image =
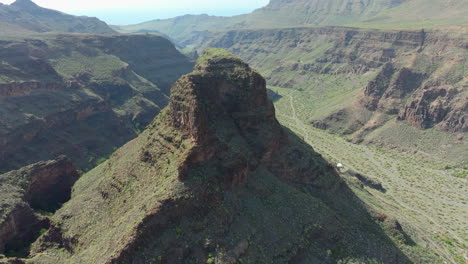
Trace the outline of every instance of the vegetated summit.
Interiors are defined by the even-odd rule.
[[[180,78],[173,86],[169,105],[138,138],[130,142],[114,153],[110,159],[85,175],[75,184],[71,200],[52,216],[50,229],[32,245],[29,263],[236,263],[335,263],[339,261],[351,261],[391,263],[410,263],[407,257],[402,254],[327,162],[297,136],[280,125],[276,119],[273,105],[267,97],[264,79],[244,62],[223,50],[209,49],[198,61],[193,72]],[[403,232],[397,227],[394,232]]]
[[[4,5],[0,3],[0,32],[4,34],[13,35],[23,35],[28,33],[41,32],[63,32],[86,33],[109,34],[117,33],[104,22],[96,18],[81,16],[76,16],[70,15],[57,11],[40,7],[30,0],[17,0],[10,5]]]

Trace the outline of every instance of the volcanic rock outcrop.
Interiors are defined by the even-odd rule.
[[[36,241],[32,247],[30,263],[235,263],[240,261],[248,263],[333,263],[340,260],[374,260],[386,263],[410,263],[378,226],[330,165],[306,143],[278,123],[272,103],[268,100],[264,79],[244,62],[223,50],[209,49],[198,61],[194,71],[178,80],[172,88],[170,103],[141,135],[118,150],[107,161],[85,175],[75,184],[71,199],[52,217],[50,230]]]
[[[70,160],[63,156],[54,160],[41,162],[13,171],[0,175],[0,253],[13,254],[19,255],[24,254],[25,247],[36,239],[40,230],[48,228],[49,223],[48,218],[35,213],[35,210],[52,213],[56,210],[64,203],[70,199],[71,191],[72,186],[80,176]]]
[[[465,82],[457,87],[446,85],[435,86],[431,83],[426,84],[423,88],[413,95],[407,104],[400,112],[398,118],[401,120],[406,120],[415,126],[424,129],[436,126],[444,130],[454,132],[468,132],[468,89],[467,91],[468,84],[465,77]]]

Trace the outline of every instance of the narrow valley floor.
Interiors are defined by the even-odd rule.
[[[468,217],[468,188],[467,179],[463,177],[456,177],[445,163],[418,157],[412,153],[404,153],[400,151],[381,148],[370,145],[359,145],[351,143],[340,137],[315,128],[304,120],[307,114],[301,112],[305,107],[301,107],[301,100],[290,93],[290,89],[272,88],[282,97],[274,103],[279,121],[301,136],[317,151],[333,164],[343,163],[343,172],[350,171],[361,174],[365,177],[382,184],[385,192],[366,187],[362,189],[358,180],[349,173],[342,173],[357,195],[362,199],[374,210],[383,214],[396,217],[403,227],[419,245],[431,248],[445,260],[451,263],[465,263],[468,257],[468,225],[467,221]]]

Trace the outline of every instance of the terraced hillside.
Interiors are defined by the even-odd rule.
[[[0,66],[0,173],[39,161],[52,159],[59,155],[65,154],[71,158],[80,169],[89,169],[93,167],[114,150],[136,136],[168,102],[167,92],[171,84],[182,75],[190,71],[192,65],[185,56],[179,53],[169,41],[161,37],[140,35],[69,35],[65,34],[53,35],[24,35],[25,39],[4,36],[0,43],[0,55],[2,59]]]

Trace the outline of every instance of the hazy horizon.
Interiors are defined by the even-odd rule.
[[[125,24],[134,24],[156,19],[164,19],[189,14],[205,14],[219,16],[233,16],[248,13],[267,4],[270,0],[237,0],[234,7],[233,1],[223,0],[136,0],[132,1],[118,0],[113,1],[107,0],[94,1],[92,0],[32,0],[38,5],[42,7],[53,9],[73,15],[96,17],[110,24],[122,25]],[[0,0],[0,3],[9,4],[15,2],[15,0]]]

